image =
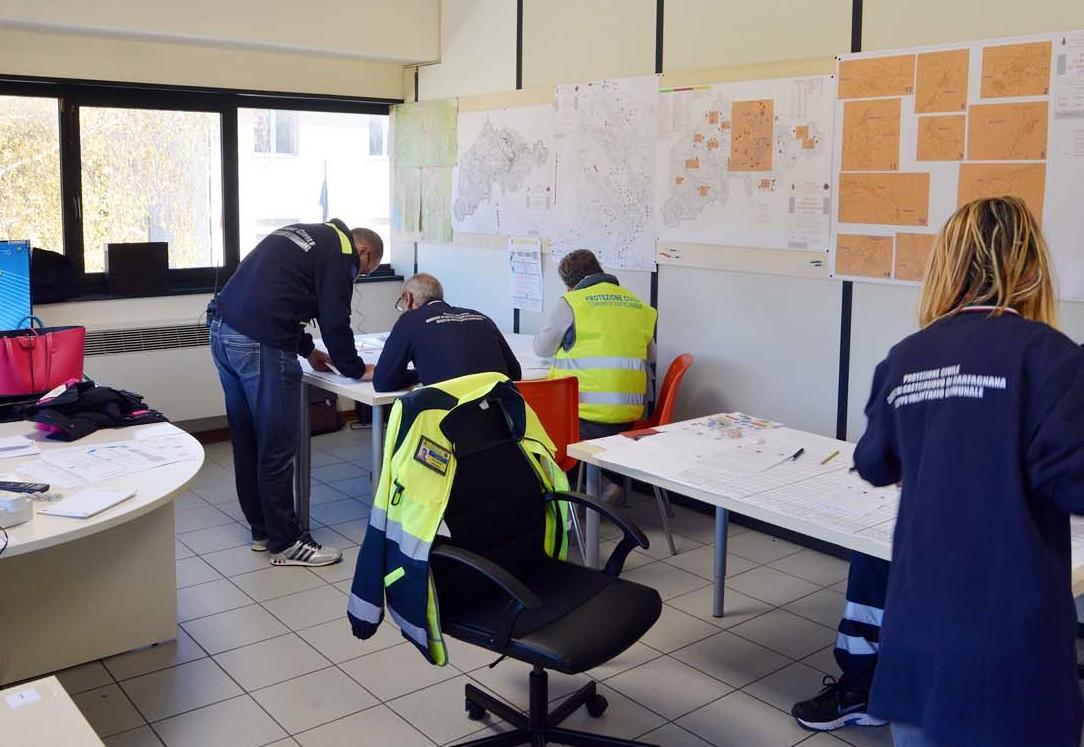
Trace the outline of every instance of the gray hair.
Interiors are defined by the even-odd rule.
[[[424,304],[434,300],[443,300],[444,292],[441,284],[437,278],[430,274],[424,273],[418,273],[407,280],[404,285],[403,292],[409,292],[416,298],[419,304]]]

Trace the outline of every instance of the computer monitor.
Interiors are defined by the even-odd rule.
[[[0,241],[0,330],[13,330],[25,325],[24,320],[32,314],[30,285],[30,272],[31,250],[29,241]]]

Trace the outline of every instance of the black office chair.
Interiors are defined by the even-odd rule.
[[[647,632],[661,615],[662,601],[656,590],[618,578],[627,554],[636,546],[648,548],[648,538],[621,512],[586,495],[545,493],[537,475],[510,434],[509,421],[498,399],[491,399],[492,406],[463,408],[444,420],[443,430],[455,446],[457,472],[444,518],[451,537],[437,540],[429,554],[444,634],[533,665],[530,677],[530,709],[527,715],[471,685],[465,686],[468,717],[478,721],[489,711],[515,727],[513,731],[462,743],[456,747],[540,746],[548,743],[597,747],[652,747],[642,743],[564,729],[559,725],[583,704],[592,717],[600,717],[608,705],[593,681],[548,712],[547,668],[573,675],[592,669],[620,655]],[[546,501],[567,500],[600,511],[622,529],[625,534],[601,572],[548,557],[543,549]]]

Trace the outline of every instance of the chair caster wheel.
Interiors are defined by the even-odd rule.
[[[602,716],[608,707],[608,702],[604,696],[596,694],[589,699],[585,703],[588,714],[593,718],[598,718]]]
[[[466,703],[466,709],[469,720],[476,721],[483,719],[487,712],[484,707],[467,700]]]

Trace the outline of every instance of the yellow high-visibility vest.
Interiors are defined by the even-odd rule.
[[[604,281],[568,292],[563,296],[573,311],[574,337],[571,346],[558,348],[551,370],[551,378],[572,375],[579,379],[579,412],[581,419],[606,424],[628,423],[642,418],[645,410],[648,375],[648,347],[654,335],[657,312],[633,293],[612,282]]]

